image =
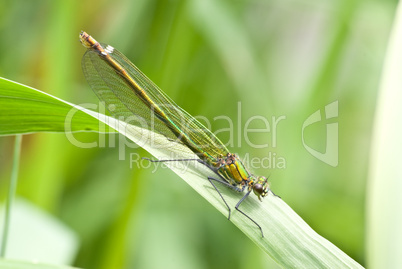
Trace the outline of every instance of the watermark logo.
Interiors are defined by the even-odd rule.
[[[175,166],[177,168],[176,172],[186,173],[191,165],[202,165],[195,160],[197,159],[191,159],[183,160],[178,157],[173,153],[170,154],[170,157],[164,156],[159,162],[157,158],[152,159],[144,158],[142,154],[134,153],[130,153],[129,161],[130,169],[137,169],[141,168],[152,169],[152,174],[159,169],[157,168],[165,168],[171,165]],[[243,164],[247,167],[253,170],[258,169],[286,169],[286,160],[283,156],[279,156],[274,152],[268,152],[268,154],[262,158],[256,157],[252,157],[248,152],[244,156],[240,156]]]
[[[253,169],[286,169],[286,159],[275,152],[279,142],[277,134],[280,128],[286,128],[281,122],[286,122],[287,116],[272,116],[268,118],[261,115],[253,115],[243,122],[242,107],[239,101],[237,109],[237,118],[234,122],[230,117],[224,115],[215,117],[213,121],[219,122],[222,127],[214,132],[210,131],[213,123],[206,118],[201,116],[193,118],[189,117],[181,110],[174,106],[160,105],[138,115],[126,112],[117,105],[109,104],[108,110],[114,112],[114,117],[107,117],[99,123],[99,131],[105,133],[109,130],[104,126],[111,120],[118,124],[114,128],[121,133],[128,134],[129,139],[125,136],[119,136],[116,141],[117,133],[109,133],[108,140],[100,134],[98,141],[81,142],[74,136],[73,119],[77,112],[84,108],[94,110],[99,110],[100,114],[105,114],[105,105],[84,104],[71,110],[66,117],[65,126],[66,136],[71,143],[81,148],[106,147],[118,147],[119,160],[126,160],[127,149],[137,148],[144,145],[157,149],[163,149],[167,151],[190,144],[195,137],[197,148],[208,151],[212,147],[218,147],[223,145],[229,148],[242,147],[244,142],[251,148],[258,149],[264,149],[265,153],[263,157],[242,156],[243,162],[248,164],[247,166]],[[309,116],[303,123],[301,133],[302,142],[305,149],[316,158],[329,165],[334,167],[338,166],[338,123],[331,120],[326,125],[326,141],[324,153],[307,144],[305,137],[305,131],[310,127],[338,117],[338,100],[325,106],[324,112],[318,110]],[[136,155],[131,155],[130,160],[130,166],[135,167],[152,165],[148,162],[141,159]],[[168,111],[170,118],[174,121],[171,128],[161,123],[161,110],[162,106],[164,111]],[[226,138],[222,141],[214,140],[221,135]],[[179,126],[180,132],[172,127]],[[133,126],[138,127],[134,131]]]
[[[302,129],[302,141],[303,145],[308,152],[316,158],[329,165],[334,167],[338,166],[338,123],[326,123],[326,143],[325,152],[320,152],[314,149],[306,144],[305,139],[304,133],[306,128],[321,121],[339,117],[338,116],[338,100],[325,106],[325,110],[324,113],[326,117],[322,118],[320,109],[312,114],[307,118],[303,124]]]

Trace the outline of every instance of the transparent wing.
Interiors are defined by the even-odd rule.
[[[82,66],[86,79],[99,99],[105,102],[106,106],[110,113],[118,119],[126,122],[161,134],[165,136],[169,139],[185,145],[198,155],[208,155],[208,158],[216,159],[219,155],[225,156],[228,154],[228,150],[218,138],[209,130],[193,117],[177,105],[166,95],[147,77],[121,53],[115,49],[110,55],[112,59],[121,65],[129,75],[149,97],[148,101],[143,99],[122,77],[123,76],[95,51],[88,50],[83,57]],[[154,113],[155,105],[164,112],[165,116],[163,117]],[[183,134],[188,138],[185,142],[182,138]]]

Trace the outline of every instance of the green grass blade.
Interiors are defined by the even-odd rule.
[[[23,134],[35,132],[65,132],[66,115],[72,115],[71,124],[68,125],[71,131],[100,131],[99,122],[86,114],[79,111],[75,113],[72,109],[73,105],[32,88],[26,86],[0,77],[0,135],[4,135]]]
[[[402,78],[401,74],[402,68],[402,6],[400,2],[395,17],[385,60],[376,111],[372,144],[371,160],[367,196],[368,205],[367,210],[367,236],[368,240],[367,255],[369,268],[400,268],[402,264],[402,229],[402,218],[400,205],[402,204],[402,176],[401,172],[402,132],[401,120],[402,116],[402,107],[400,103],[402,99]]]
[[[254,196],[250,196],[242,205],[241,209],[251,216],[256,222],[260,224],[265,233],[265,238],[261,237],[260,231],[247,219],[236,211],[232,213],[231,221],[241,230],[256,244],[267,253],[279,264],[287,268],[362,268],[360,265],[331,243],[316,233],[281,199],[270,195],[261,203]],[[159,159],[172,159],[172,151],[177,158],[197,158],[193,153],[184,154],[175,143],[168,141],[165,137],[97,113],[87,110],[86,112],[96,117],[135,142]],[[212,172],[204,166],[189,162],[184,168],[182,163],[168,162],[167,165],[226,217],[228,212],[217,193],[206,179],[207,176],[215,176]],[[243,195],[225,188],[219,188],[232,209]]]
[[[270,195],[261,202],[251,195],[240,207],[244,211],[260,224],[265,234],[265,238],[262,238],[260,233],[253,223],[237,212],[233,210],[231,220],[243,232],[256,244],[274,259],[277,263],[286,268],[362,268],[359,264],[349,257],[330,242],[319,235],[306,224],[282,199]],[[191,152],[185,153],[178,149],[177,144],[173,143],[162,136],[126,123],[96,112],[76,106],[78,109],[82,109],[82,126],[91,126],[95,129],[94,121],[98,119],[132,140],[159,159],[171,159],[172,153],[177,157],[186,158],[192,158],[196,156]],[[177,174],[226,217],[228,212],[217,193],[205,178],[214,175],[209,169],[194,162],[184,163],[172,163],[165,163]],[[63,113],[53,117],[55,124],[48,129],[63,131],[61,127],[64,123],[66,113],[73,105],[36,90],[13,83],[14,87],[25,87],[23,91],[15,91],[20,93],[25,91],[35,97],[27,100],[48,100],[41,103],[45,106],[52,105],[58,107]],[[226,188],[219,187],[226,200],[232,209],[243,195]],[[19,115],[19,106],[10,107],[6,110],[0,107],[0,126],[4,126],[5,118],[3,113]],[[37,114],[41,116],[42,107],[36,103],[36,107],[31,106],[31,114]],[[38,130],[44,131],[28,121],[30,125],[30,132]],[[13,122],[15,130],[20,130],[19,122]],[[4,95],[4,87],[0,87],[2,93],[0,97]],[[14,94],[8,90],[8,96]],[[11,133],[10,128],[4,133]],[[8,81],[2,80],[3,85]],[[90,119],[90,115],[95,118]]]

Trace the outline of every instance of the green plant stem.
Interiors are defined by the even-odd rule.
[[[1,244],[0,257],[4,258],[5,256],[8,236],[10,220],[11,211],[13,199],[14,199],[17,185],[20,154],[21,145],[22,141],[22,135],[16,135],[14,149],[13,164],[8,194],[6,201],[5,217],[4,220],[3,236]]]

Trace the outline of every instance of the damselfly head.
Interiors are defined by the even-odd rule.
[[[261,202],[261,197],[265,197],[269,191],[269,187],[268,180],[266,177],[261,176],[257,178],[257,179],[253,186],[253,191],[254,193],[258,198]]]

